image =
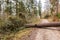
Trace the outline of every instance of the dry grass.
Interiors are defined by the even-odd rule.
[[[23,30],[16,33],[9,34],[3,35],[0,34],[0,40],[17,40],[21,38],[23,36],[28,35],[31,31],[31,29],[29,28],[25,28],[27,29],[23,29]]]
[[[28,28],[21,30],[15,33],[3,35],[0,34],[0,40],[21,40],[19,39],[26,35],[30,35],[28,34],[32,31],[31,28]],[[34,18],[33,17],[30,21],[33,23],[31,24],[39,24],[42,19]],[[48,20],[48,21],[52,22],[53,21],[53,17],[52,19],[50,18],[46,20]]]
[[[21,31],[20,31],[17,33],[16,34],[14,40],[20,40],[23,36],[28,35],[30,35],[28,34],[32,31],[29,27],[29,29],[25,29]]]

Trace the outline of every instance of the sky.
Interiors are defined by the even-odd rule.
[[[60,0],[59,0],[59,4],[60,4]]]
[[[45,0],[41,0],[42,7],[42,11],[46,10],[45,9],[45,3],[46,1]]]
[[[41,0],[41,7],[42,5],[41,9],[42,13],[46,8],[46,6],[48,6],[47,9],[48,8],[50,4],[48,3],[50,3],[49,0]],[[39,0],[36,1],[39,2]]]
[[[44,11],[45,7],[44,9],[46,0],[41,0],[42,7],[41,10]],[[39,2],[39,0],[36,1]]]

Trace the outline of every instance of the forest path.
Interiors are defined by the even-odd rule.
[[[22,39],[25,40],[60,40],[60,31],[56,30],[53,30],[41,28],[33,28],[33,30],[32,31],[26,39]],[[40,22],[43,23],[47,23],[50,22],[46,19],[44,19]],[[52,27],[52,29],[56,29],[58,28]]]
[[[32,33],[32,36],[34,35],[33,39],[31,40],[60,40],[60,32],[57,30],[53,30],[45,29],[37,28],[35,31],[35,33]],[[43,23],[48,23],[49,21],[45,19],[44,19],[40,22]],[[54,28],[54,27],[53,26],[53,28]],[[56,29],[56,28],[55,27],[55,29]],[[31,38],[32,38],[32,37],[31,37]]]

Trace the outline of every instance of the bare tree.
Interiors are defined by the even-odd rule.
[[[50,0],[51,4],[51,13],[56,16],[58,12],[58,0]]]

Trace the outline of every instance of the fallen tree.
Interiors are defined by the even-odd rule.
[[[48,27],[59,27],[60,26],[60,22],[52,22],[50,23],[46,23],[34,24],[26,24],[24,25],[28,28],[32,28],[30,27],[34,28],[33,27],[39,28]]]

